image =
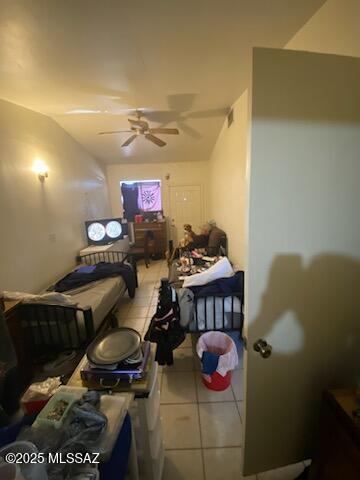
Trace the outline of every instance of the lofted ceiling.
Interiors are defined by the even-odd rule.
[[[137,0],[133,2],[122,0],[0,0],[0,97],[50,116],[97,158],[106,163],[114,163],[207,160],[212,149],[229,107],[248,85],[251,69],[251,50],[252,46],[283,47],[287,42],[323,4],[325,0]],[[128,129],[127,116],[135,108],[143,108],[149,121],[155,126],[179,127],[180,136],[160,136],[169,144],[161,149],[141,137],[125,149],[120,147],[128,134],[96,135],[99,131]]]

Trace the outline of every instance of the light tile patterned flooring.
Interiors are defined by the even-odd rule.
[[[161,391],[161,413],[166,453],[163,480],[240,480],[244,478],[251,480],[293,480],[300,474],[304,467],[302,463],[242,478],[241,471],[242,426],[243,406],[243,392],[242,347],[239,343],[239,367],[233,373],[232,387],[223,392],[213,392],[205,388],[201,382],[200,365],[195,352],[196,335],[188,335],[185,341],[174,353],[174,365],[170,367],[159,367]],[[135,299],[124,298],[120,306],[118,315],[119,325],[130,326],[145,335],[152,316],[156,309],[159,281],[163,277],[167,277],[168,271],[165,261],[152,261],[149,270],[141,262],[139,266],[139,285]]]

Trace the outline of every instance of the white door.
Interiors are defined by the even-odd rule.
[[[360,378],[360,138],[360,59],[292,51],[256,49],[254,54],[251,131],[248,259],[245,307],[246,311],[245,399],[244,472],[250,474],[297,462],[311,456],[318,425],[322,391],[329,388],[353,387]],[[267,359],[254,350],[254,345],[260,338],[273,348]]]
[[[178,242],[183,236],[183,225],[188,224],[192,225],[194,232],[199,233],[199,227],[204,223],[203,212],[203,202],[201,186],[197,185],[191,185],[187,186],[170,186],[170,211],[172,222],[172,238],[176,246]]]

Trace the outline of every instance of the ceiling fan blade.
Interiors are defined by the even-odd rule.
[[[212,109],[201,111],[196,111],[188,112],[185,116],[186,119],[203,119],[217,117],[224,117],[229,113],[230,109],[229,107],[227,108],[222,108]]]
[[[173,134],[177,135],[179,134],[179,130],[176,128],[164,128],[158,127],[160,128],[150,128],[149,131],[150,133],[155,134]]]
[[[135,140],[138,135],[136,134],[135,134],[131,136],[121,145],[121,147],[125,147],[129,145]]]
[[[125,133],[131,133],[131,130],[121,130],[117,131],[109,131],[99,132],[98,135],[110,134]]]
[[[165,142],[159,138],[151,134],[145,134],[145,138],[157,145],[161,147],[165,146],[166,144],[166,142]]]
[[[183,121],[179,121],[178,124],[181,130],[191,137],[197,139],[201,139],[202,137],[202,135],[196,130]]]
[[[172,122],[173,122],[177,121],[180,115],[180,113],[173,111],[166,110],[162,111],[150,111],[146,113],[146,118],[151,121],[154,121],[161,124],[166,125]]]
[[[140,127],[140,128],[144,130],[148,130],[149,124],[148,126],[148,122],[141,120],[128,119],[128,120],[132,126]]]

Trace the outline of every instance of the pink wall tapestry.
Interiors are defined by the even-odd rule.
[[[140,210],[145,212],[150,211],[156,211],[162,209],[161,198],[161,191],[160,182],[148,182],[140,183],[139,181],[138,188],[139,188],[138,193],[138,206]]]

